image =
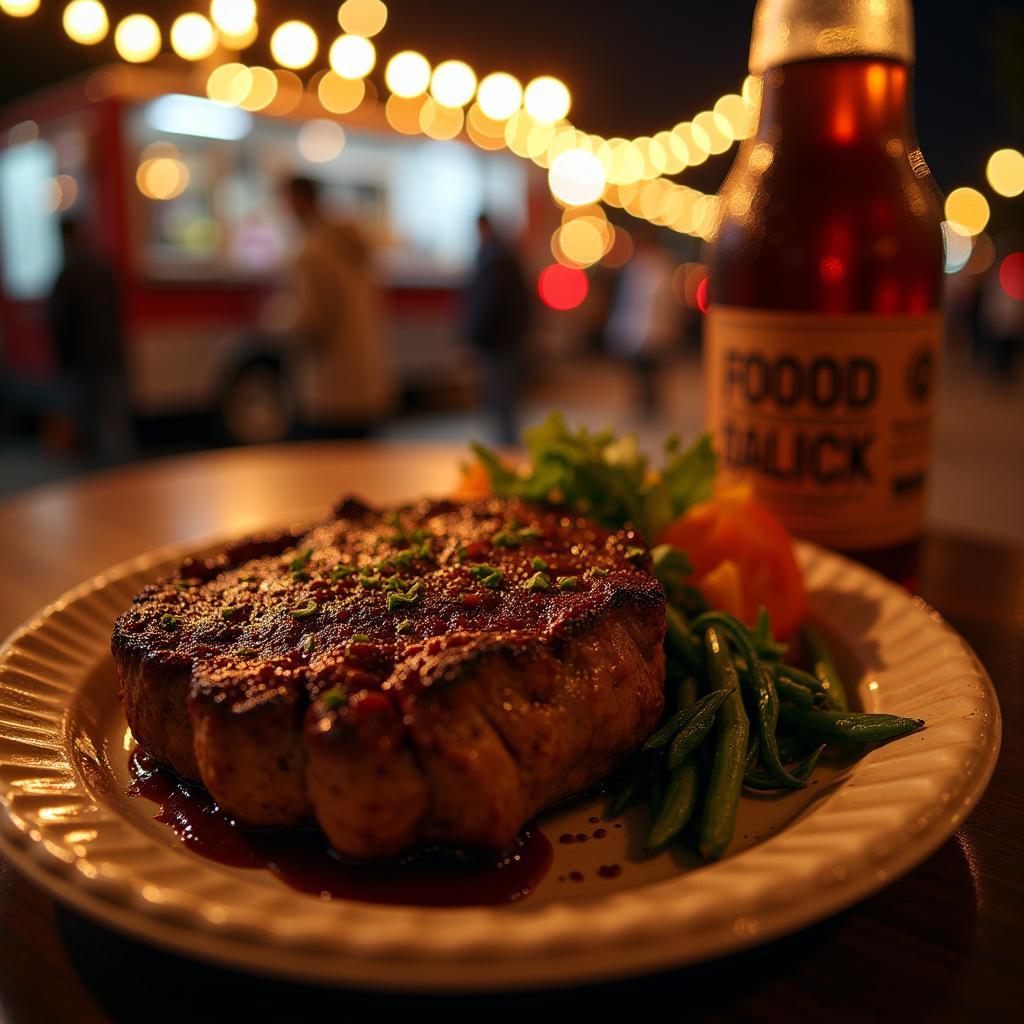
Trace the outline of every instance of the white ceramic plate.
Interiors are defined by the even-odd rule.
[[[681,851],[645,861],[634,855],[640,827],[609,828],[607,838],[561,846],[559,834],[594,830],[586,821],[603,810],[599,798],[558,809],[540,821],[554,845],[554,865],[532,896],[502,908],[437,909],[322,900],[289,889],[267,872],[226,867],[192,854],[154,816],[154,804],[128,794],[126,731],[107,645],[113,621],[140,587],[181,560],[182,551],[160,550],[103,573],[60,598],[10,637],[0,651],[0,851],[55,896],[104,923],[184,954],[289,977],[365,987],[458,990],[566,984],[687,964],[755,944],[812,923],[867,896],[919,863],[956,829],[982,793],[995,766],[1000,740],[999,709],[989,678],[967,645],[928,607],[867,570],[812,546],[800,546],[814,618],[830,638],[864,708],[923,718],[925,730],[869,752],[853,764],[821,766],[807,790],[786,797],[743,798],[732,855],[715,865],[698,865]],[[612,862],[624,866],[619,878],[603,878],[597,869]]]

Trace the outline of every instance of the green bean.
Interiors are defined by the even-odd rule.
[[[844,685],[828,648],[818,631],[812,627],[804,625],[801,635],[805,651],[814,668],[814,673],[827,691],[829,702],[835,710],[844,711],[848,709],[848,701]]]
[[[789,735],[779,737],[779,745],[780,755],[786,764],[803,759],[809,751],[809,741],[812,746],[816,745],[812,739],[804,735]]]
[[[827,697],[828,691],[819,678],[793,666],[778,664],[774,664],[769,667],[776,680],[783,676],[823,697]]]
[[[666,605],[667,635],[674,651],[679,654],[689,671],[699,673],[702,667],[699,653],[691,629],[681,614],[670,605]]]
[[[731,691],[715,690],[700,702],[704,705],[691,719],[686,725],[677,732],[670,746],[667,761],[669,769],[674,771],[698,747],[710,731],[720,706],[730,696]]]
[[[750,737],[747,750],[744,767],[745,772],[752,769],[757,760],[759,749],[759,736],[755,733]]]
[[[787,706],[782,709],[782,721],[791,728],[819,737],[844,739],[862,743],[884,742],[905,736],[921,728],[925,723],[920,720],[885,714],[871,714],[824,710],[805,710]]]
[[[705,860],[718,859],[723,855],[732,837],[742,782],[749,730],[736,670],[729,655],[728,641],[712,627],[705,631],[705,647],[711,689],[731,691],[717,715],[715,752],[699,829],[699,849]]]
[[[628,766],[626,771],[612,795],[607,814],[610,819],[620,816],[623,811],[638,799],[641,784],[647,776],[639,759],[634,759],[635,763]]]
[[[645,741],[642,750],[653,750],[665,746],[676,734],[680,729],[688,725],[691,721],[711,708],[712,717],[725,698],[721,693],[713,692],[677,712],[660,728]]]
[[[753,685],[757,699],[758,727],[760,738],[760,755],[765,767],[784,787],[798,789],[806,784],[795,778],[785,767],[779,755],[776,733],[780,703],[772,674],[758,657],[749,638],[749,631],[735,618],[723,612],[710,612],[698,617],[693,624],[694,629],[717,626],[728,632],[736,643],[749,669],[745,676]]]
[[[782,789],[773,776],[766,772],[755,770],[750,770],[744,773],[744,785],[754,790],[777,790]],[[825,744],[821,744],[802,761],[792,769],[793,775],[803,781],[807,781],[815,768],[821,755],[825,748]]]
[[[815,703],[815,695],[813,691],[800,683],[793,680],[784,674],[777,674],[774,681],[780,698],[802,707],[812,707]]]
[[[697,769],[692,760],[688,760],[674,769],[669,780],[664,800],[657,814],[652,818],[652,822],[646,841],[646,848],[652,852],[661,849],[678,836],[690,819],[697,802]]]
[[[676,702],[676,711],[681,710],[695,703],[697,699],[697,680],[693,675],[687,674],[680,681],[677,689]]]

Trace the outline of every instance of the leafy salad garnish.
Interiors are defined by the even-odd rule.
[[[472,448],[487,470],[495,495],[558,504],[563,504],[609,528],[617,529],[630,522],[650,541],[691,506],[712,497],[716,471],[716,457],[707,433],[685,449],[674,434],[664,441],[664,463],[655,470],[640,450],[635,434],[617,435],[608,428],[594,432],[582,426],[570,429],[563,415],[555,410],[541,424],[524,432],[524,442],[530,458],[521,472],[506,465],[495,451],[476,443]]]

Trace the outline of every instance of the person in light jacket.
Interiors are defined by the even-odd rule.
[[[394,368],[383,330],[379,296],[373,276],[372,254],[362,233],[354,223],[330,220],[323,214],[318,184],[309,178],[295,177],[286,182],[285,195],[304,236],[292,270],[292,302],[286,328],[295,341],[294,367],[299,403],[305,420],[317,433],[338,436],[363,436],[394,410],[397,390]]]

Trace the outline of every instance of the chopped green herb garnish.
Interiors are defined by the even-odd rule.
[[[227,621],[236,613],[242,610],[242,606],[238,605],[232,606],[223,606],[220,610],[220,614],[221,618]]]
[[[311,657],[315,646],[316,639],[315,634],[307,634],[302,640],[299,645],[299,651],[307,659]]]
[[[559,579],[557,583],[558,588],[564,591],[577,590],[579,585],[579,580],[577,576],[564,576]]]
[[[370,636],[364,633],[354,633],[349,639],[349,643],[365,643],[370,642]]]
[[[534,556],[531,560],[531,566],[536,570],[547,570],[549,567],[547,562],[542,558],[538,556]]]
[[[343,564],[340,564],[331,571],[331,579],[335,581],[348,577],[357,573],[359,570],[352,566]]]
[[[540,530],[534,527],[527,527],[519,530],[519,534],[520,540],[530,540],[539,538],[541,534]]]
[[[428,536],[428,533],[424,527],[415,527],[410,533],[411,540],[417,543],[421,543],[427,540]]]
[[[610,570],[606,568],[598,567],[595,566],[588,569],[588,574],[593,577],[602,578],[609,575]]]
[[[180,626],[180,618],[170,613],[166,613],[161,616],[160,623],[161,627],[166,631],[174,631]]]
[[[339,688],[335,687],[326,691],[321,695],[321,699],[325,707],[330,711],[334,711],[344,707],[347,703],[347,697]]]
[[[292,571],[292,577],[295,582],[307,582],[310,578],[310,574],[304,570]]]
[[[394,611],[398,609],[415,603],[415,596],[411,596],[405,593],[396,592],[388,595],[386,605],[388,611]]]
[[[289,567],[293,573],[303,571],[307,566],[312,556],[313,552],[313,548],[306,548],[290,562]]]
[[[405,635],[412,632],[412,619],[406,618],[399,623],[396,628],[396,634]]]
[[[456,556],[460,562],[464,560],[468,554],[468,548],[464,545],[460,545],[456,552]]]
[[[203,582],[197,578],[187,578],[175,581],[174,583],[175,589],[184,590],[192,589],[200,585]]]
[[[248,658],[257,656],[258,650],[253,647],[246,646],[239,648],[234,652],[235,656]]]
[[[551,584],[550,577],[544,572],[538,571],[526,580],[524,584],[525,588],[532,591],[543,591],[549,589]]]
[[[378,575],[364,575],[359,576],[359,582],[365,589],[381,589],[381,577]]]
[[[405,586],[405,581],[398,574],[394,574],[382,580],[382,587],[385,592],[390,592],[403,591]]]
[[[507,530],[502,530],[495,534],[491,539],[492,544],[497,547],[507,547],[511,548],[519,546],[521,541],[517,533]]]
[[[300,619],[308,618],[316,613],[318,609],[318,604],[314,599],[310,599],[306,605],[295,607],[289,610],[289,613],[292,617]]]
[[[631,559],[643,556],[645,553],[645,548],[638,546],[628,546],[625,551],[625,556],[627,559]]]
[[[487,564],[480,564],[470,568],[470,574],[477,579],[483,579],[500,571],[498,567]]]
[[[483,586],[489,589],[499,589],[503,583],[504,574],[502,570],[496,569],[491,573],[483,577],[480,581]]]

